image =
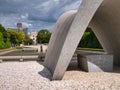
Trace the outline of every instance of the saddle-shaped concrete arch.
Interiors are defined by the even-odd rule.
[[[97,37],[102,45],[105,51],[109,54],[113,54],[114,56],[114,65],[119,65],[120,67],[120,38],[119,40],[120,34],[120,9],[119,11],[120,5],[120,0],[104,0],[103,2],[95,14],[93,18],[90,23],[90,25],[92,28]]]
[[[105,51],[109,53],[109,54],[113,54],[115,58],[114,59],[115,63],[120,65],[119,57],[120,51],[120,47],[119,49],[120,42],[119,38],[120,34],[120,25],[119,27],[120,21],[120,13],[119,9],[120,5],[120,1],[118,0],[95,0],[83,0],[77,12],[74,11],[68,12],[62,15],[58,20],[55,27],[51,37],[48,49],[44,63],[47,68],[51,71],[52,75],[52,79],[62,79],[63,76],[65,71],[68,66],[71,59],[82,36],[86,29],[88,25],[92,27],[95,33],[103,47]]]

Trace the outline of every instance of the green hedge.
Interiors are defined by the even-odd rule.
[[[91,29],[92,28],[87,28],[87,29],[82,38],[78,46],[78,47],[85,48],[97,48],[102,49],[102,47],[100,43],[94,33]]]
[[[23,49],[25,47],[21,46],[16,46],[16,49]]]

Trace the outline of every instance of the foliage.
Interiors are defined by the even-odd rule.
[[[43,29],[39,31],[37,37],[37,43],[49,43],[50,37],[51,37],[51,33],[46,29]]]
[[[18,32],[15,30],[9,28],[7,29],[8,37],[10,40],[11,44],[13,44],[15,45],[13,46],[18,45],[24,42],[25,36],[25,35],[22,29],[18,30],[20,31]]]
[[[7,29],[8,37],[10,40],[11,44],[14,44],[15,45],[19,43],[18,36],[18,32],[14,30],[10,29]]]
[[[8,38],[5,44],[5,47],[8,48],[12,47],[11,46],[10,40]]]
[[[25,47],[21,46],[17,46],[14,48],[19,49],[23,49]]]
[[[0,24],[0,31],[3,35],[3,39],[5,43],[7,40],[7,33],[4,27]]]
[[[24,44],[27,45],[32,45],[34,43],[32,39],[31,40],[27,34],[25,37]]]
[[[8,28],[6,31],[5,29],[0,23],[0,49],[9,48],[10,46],[15,47],[13,46],[19,45],[24,42],[25,36],[25,35],[22,29],[20,29],[18,33],[16,30]]]
[[[20,29],[18,33],[18,36],[19,44],[23,43],[25,38],[25,33],[24,35],[23,29]]]
[[[4,49],[4,44],[5,46],[3,35],[0,31],[0,49]]]
[[[87,48],[102,48],[102,47],[95,35],[91,29],[92,28],[87,28],[87,29],[82,38],[80,42],[78,47]]]
[[[4,38],[2,33],[0,31],[0,49],[10,48],[8,47],[10,47],[10,43],[8,39],[6,40],[8,41],[4,42]]]
[[[0,49],[3,49],[11,47],[10,46],[10,42],[8,38],[7,32],[4,27],[0,24]]]

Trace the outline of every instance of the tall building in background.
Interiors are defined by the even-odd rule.
[[[25,35],[28,35],[28,28],[23,28],[23,31]]]
[[[18,33],[21,28],[26,36],[28,33],[28,28],[24,28],[22,27],[22,23],[17,23],[17,31]]]
[[[22,28],[22,23],[17,23],[17,27],[18,31]]]

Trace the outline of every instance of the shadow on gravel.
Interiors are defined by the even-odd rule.
[[[42,76],[43,76],[43,77],[48,79],[51,80],[51,73],[45,66],[44,69],[41,71],[37,73]],[[41,61],[37,61],[38,64],[39,62],[39,64],[44,66],[43,63],[45,62]]]
[[[82,71],[82,69],[78,67],[78,63],[77,60],[71,60],[71,62],[70,62],[68,67],[67,70],[68,71]]]

